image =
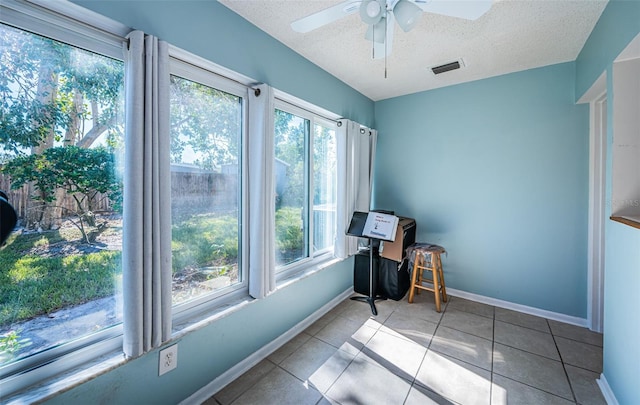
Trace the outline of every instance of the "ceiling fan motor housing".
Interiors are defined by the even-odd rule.
[[[359,12],[361,19],[365,24],[373,25],[379,22],[383,17],[386,12],[386,4],[385,0],[365,0],[361,3]]]

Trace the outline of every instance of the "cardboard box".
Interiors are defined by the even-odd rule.
[[[406,248],[415,242],[416,230],[416,223],[414,219],[410,218],[399,217],[399,222],[396,231],[396,236],[394,242],[381,242],[381,247],[380,256],[398,262],[402,261],[406,254]]]

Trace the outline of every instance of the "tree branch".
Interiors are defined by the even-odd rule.
[[[83,148],[89,148],[96,140],[101,135],[107,130],[108,130],[110,126],[116,122],[115,118],[111,118],[107,124],[100,124],[96,125],[83,137],[77,142],[76,146]]]

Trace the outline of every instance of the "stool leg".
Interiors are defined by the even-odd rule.
[[[439,281],[438,282],[439,277],[439,273],[437,265],[438,257],[439,259],[439,254],[435,253],[431,253],[431,269],[433,277],[433,282],[435,301],[436,311],[441,312],[440,292]]]
[[[443,301],[446,302],[448,298],[446,293],[446,289],[443,271],[443,268],[440,255],[438,255],[438,266],[440,277],[440,282],[442,291]]]
[[[408,302],[411,303],[413,302],[414,294],[416,289],[415,286],[418,269],[418,264],[419,256],[421,256],[417,253],[415,253],[414,263],[411,280],[410,287]]]
[[[424,273],[425,261],[425,256],[423,253],[419,253],[417,257],[418,259],[418,268],[417,266],[418,271],[417,274],[416,283],[418,286],[422,286]],[[416,290],[416,294],[421,294],[421,288],[417,286]]]

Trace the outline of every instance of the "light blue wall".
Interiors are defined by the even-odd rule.
[[[640,230],[608,220],[605,229],[604,357],[603,373],[619,404],[640,404],[640,387],[638,380],[640,369],[640,293]],[[612,125],[616,99],[613,90],[612,62],[617,56],[640,31],[640,1],[625,1],[611,0],[607,6],[583,49],[577,59],[577,79],[576,86],[578,98],[588,89],[603,71],[607,72],[608,117],[606,195],[606,217],[611,215],[611,194],[613,129]]]
[[[639,383],[640,369],[640,290],[640,230],[621,224],[610,221],[606,227],[605,304],[604,311],[604,355],[603,374],[620,404],[640,404],[640,387]]]
[[[375,208],[395,210],[398,214],[415,218],[417,223],[417,240],[442,244],[449,252],[444,261],[447,286],[468,292],[586,319],[587,261],[588,157],[588,106],[574,104],[575,64],[566,63],[376,102],[376,126],[379,132],[375,179]]]
[[[52,399],[47,403],[58,404],[82,403],[87,404],[167,404],[181,401],[295,325],[347,289],[352,285],[353,263],[351,259],[323,270],[182,338],[179,342],[178,368],[162,377],[157,376],[158,352],[152,352]],[[354,90],[301,57],[216,2],[210,1],[163,1],[159,2],[105,1],[77,1],[77,3],[130,26],[158,36],[177,46],[259,81],[265,82],[279,89],[338,114],[368,125],[373,125],[374,103]]]

